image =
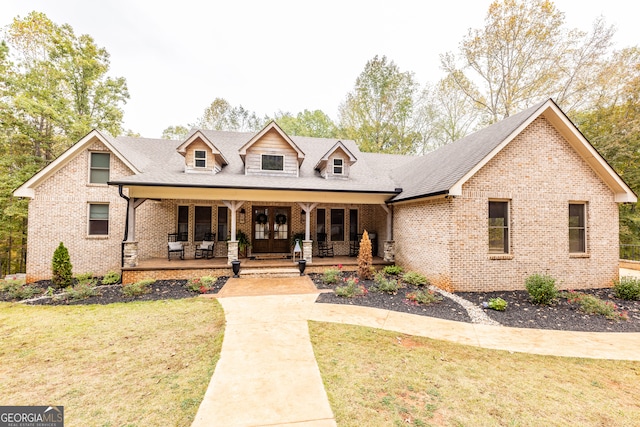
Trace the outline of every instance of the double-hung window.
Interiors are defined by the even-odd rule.
[[[88,235],[109,235],[109,205],[107,204],[89,203],[89,214]]]
[[[488,229],[489,237],[489,253],[494,254],[509,254],[509,202],[505,201],[489,201]]]
[[[110,153],[94,152],[90,152],[90,173],[89,182],[96,184],[105,184],[109,181],[110,173]]]
[[[331,209],[330,213],[331,217],[331,241],[344,241],[345,212],[344,209]]]
[[[189,221],[189,206],[184,205],[182,206],[178,206],[178,213],[177,230],[178,234],[177,241],[188,241]]]
[[[206,168],[206,151],[204,150],[195,150],[194,153],[194,164],[196,168]]]
[[[344,170],[343,163],[343,159],[335,158],[337,159],[333,159],[333,174],[336,175],[342,175]]]
[[[569,203],[569,253],[586,253],[586,229],[585,225],[586,211],[586,204],[582,203]]]

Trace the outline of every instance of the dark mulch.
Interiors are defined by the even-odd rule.
[[[526,328],[602,332],[640,332],[640,301],[627,301],[616,298],[611,288],[601,289],[580,290],[580,292],[591,294],[605,301],[612,301],[621,312],[626,312],[628,320],[613,321],[601,315],[580,313],[578,303],[571,304],[564,298],[560,298],[553,304],[549,306],[536,305],[531,302],[526,291],[456,293],[454,294],[480,306],[491,298],[503,298],[508,304],[506,311],[502,312],[489,309],[484,310],[487,315],[504,326]],[[327,303],[358,305],[398,311],[458,321],[471,322],[465,310],[457,303],[444,296],[443,302],[416,306],[408,304],[405,300],[406,294],[417,288],[409,287],[400,291],[396,296],[371,291],[365,296],[349,298],[340,297],[332,293],[321,294],[316,302]],[[319,289],[335,289],[336,285],[328,285],[323,282],[321,274],[308,274]],[[370,289],[373,285],[374,281],[365,281],[365,288]]]
[[[122,294],[122,285],[99,285],[96,289],[99,294],[95,296],[80,300],[73,300],[66,298],[59,293],[49,297],[35,300],[27,303],[35,305],[75,305],[98,304],[107,304],[121,302],[162,300],[167,299],[177,299],[188,298],[200,295],[200,292],[195,292],[191,291],[185,287],[187,280],[158,280],[151,285],[151,292],[135,297],[129,297]],[[212,288],[206,294],[217,294],[229,277],[223,276],[218,278]],[[38,288],[45,289],[52,285],[50,281],[33,282]],[[6,295],[0,295],[0,300],[7,301]]]
[[[415,286],[407,286],[406,288],[400,289],[396,295],[392,295],[373,291],[374,281],[367,280],[359,282],[364,285],[368,292],[365,296],[346,298],[338,296],[333,293],[322,293],[315,302],[322,303],[357,305],[391,310],[413,314],[417,314],[449,320],[467,322],[471,321],[465,309],[457,303],[448,298],[444,298],[441,302],[434,303],[426,305],[416,305],[410,302],[406,298],[406,294],[420,289]],[[328,285],[323,282],[321,274],[313,274],[308,274],[318,289],[335,289],[336,285]]]
[[[556,302],[548,306],[531,304],[527,291],[509,291],[478,293],[455,293],[459,296],[479,305],[491,298],[500,297],[508,303],[507,309],[503,312],[488,309],[484,310],[488,316],[505,326],[527,328],[601,332],[640,332],[640,301],[627,301],[616,298],[612,288],[579,290],[579,292],[593,295],[605,301],[613,302],[621,312],[626,312],[628,319],[619,321],[609,320],[602,315],[586,314],[580,311],[578,303],[570,303],[564,298],[558,298]]]

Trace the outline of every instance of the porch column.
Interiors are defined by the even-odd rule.
[[[231,211],[231,233],[230,240],[228,243],[228,264],[231,264],[231,262],[238,259],[238,243],[236,237],[236,233],[237,229],[236,224],[237,212],[246,201],[229,201],[223,200],[223,204]]]
[[[395,243],[393,239],[393,227],[392,229],[393,220],[392,209],[385,204],[379,205],[384,209],[387,214],[386,223],[386,238],[384,242],[383,251],[383,259],[387,262],[395,262]]]
[[[146,198],[138,199],[132,198],[134,199],[129,200],[127,206],[127,221],[128,225],[127,232],[127,238],[125,242],[123,242],[123,265],[127,267],[136,267],[138,264],[138,243],[135,237],[136,221],[136,216],[135,212],[138,206],[139,206],[147,200]]]
[[[311,219],[310,214],[313,209],[319,204],[317,203],[302,203],[298,202],[298,204],[305,213],[305,239],[303,242],[303,258],[307,261],[308,265],[312,263],[312,242],[310,234],[310,229]]]

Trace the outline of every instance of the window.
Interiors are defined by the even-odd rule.
[[[194,163],[196,168],[206,168],[206,151],[202,150],[195,150],[194,153],[194,157],[195,161]]]
[[[109,204],[89,204],[89,220],[88,235],[108,235],[109,229]]]
[[[331,209],[331,241],[344,241],[344,215],[345,217],[344,209]]]
[[[178,236],[177,241],[188,241],[189,219],[189,206],[178,206],[178,219],[177,228]]]
[[[195,220],[194,241],[198,241],[205,240],[205,233],[211,233],[211,220],[212,208],[209,206],[195,206]]]
[[[105,184],[109,181],[110,173],[110,153],[105,153],[91,152],[90,155],[90,183]]]
[[[263,170],[280,171],[284,171],[284,155],[262,155],[261,168]]]
[[[359,240],[357,239],[358,229],[358,210],[354,209],[350,209],[349,212],[349,228],[350,240],[353,241]]]
[[[508,215],[509,207],[509,203],[505,201],[489,201],[489,253],[498,253],[509,254],[509,219]]]
[[[316,211],[316,233],[326,233],[325,223],[326,219],[326,212],[324,208],[318,208]]]
[[[333,159],[333,173],[336,175],[342,175],[343,173],[343,159]]]
[[[586,205],[584,204],[569,204],[569,253],[586,253],[585,215]]]
[[[217,235],[218,241],[226,241],[228,234],[228,208],[224,206],[218,206],[217,217],[218,222],[217,231]]]

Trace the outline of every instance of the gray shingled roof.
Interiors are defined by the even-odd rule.
[[[549,100],[547,100],[452,143],[446,145],[436,150],[414,160],[410,163],[402,165],[391,171],[391,176],[404,190],[392,199],[393,202],[447,193],[454,185],[515,131]]]

